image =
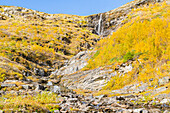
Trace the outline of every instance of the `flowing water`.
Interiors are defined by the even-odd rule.
[[[101,27],[102,23],[102,14],[100,14],[100,18],[98,24],[98,32],[97,30],[98,35],[101,35],[101,29],[102,25]]]

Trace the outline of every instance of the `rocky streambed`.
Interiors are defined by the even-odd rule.
[[[4,95],[12,94],[14,95],[31,96],[33,97],[39,94],[42,95],[45,93],[49,94],[53,93],[57,95],[55,103],[49,103],[52,105],[56,105],[59,107],[54,111],[46,110],[43,112],[68,113],[66,112],[81,113],[83,112],[106,113],[112,112],[119,113],[170,113],[170,94],[162,93],[169,89],[169,86],[163,86],[169,82],[169,77],[165,77],[161,79],[159,79],[159,83],[160,87],[154,88],[154,90],[149,89],[149,84],[144,83],[138,84],[132,84],[124,87],[118,90],[112,90],[106,91],[102,89],[110,79],[110,78],[116,74],[113,70],[106,68],[108,69],[99,68],[91,70],[83,71],[79,71],[87,65],[87,60],[92,52],[83,51],[85,52],[81,52],[68,61],[65,66],[54,72],[49,76],[32,76],[32,80],[28,78],[24,80],[7,80],[1,83],[1,87],[0,95],[3,99],[4,105],[8,98],[5,98]],[[131,65],[122,64],[118,69],[119,73],[124,73],[129,71],[132,69]],[[21,108],[21,112],[29,112]],[[152,95],[156,95],[155,97],[151,96]],[[16,111],[12,109],[11,111]],[[2,113],[6,110],[2,111]]]
[[[45,91],[44,87],[46,87],[47,86],[40,85],[35,87],[35,90],[30,90],[31,86],[24,85],[22,90],[16,91],[0,91],[1,95],[7,94],[9,93],[13,93],[17,95],[22,95],[27,96],[28,94],[34,96],[38,94],[49,93],[49,94],[53,92],[58,94],[57,98],[56,99],[57,104],[54,104],[59,106],[58,109],[57,109],[52,112],[57,113],[86,113],[91,112],[96,113],[100,112],[101,113],[112,113],[110,112],[117,113],[168,113],[170,112],[170,108],[169,103],[170,99],[165,98],[161,100],[157,99],[153,99],[148,101],[144,96],[140,95],[135,95],[131,94],[131,95],[118,96],[114,96],[108,97],[108,95],[102,95],[94,96],[94,95],[87,92],[86,95],[77,94],[73,91],[63,87],[59,86],[51,86],[51,90],[49,91]],[[24,110],[19,110],[23,112],[29,112]],[[50,113],[51,112],[47,110],[44,112],[48,112]],[[28,88],[30,89],[28,90],[24,90]],[[5,111],[1,111],[2,113]],[[47,83],[50,84],[50,83],[51,82]],[[14,109],[13,112],[15,111]]]

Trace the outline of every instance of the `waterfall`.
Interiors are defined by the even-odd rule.
[[[100,18],[98,24],[98,30],[97,31],[98,35],[101,35],[101,31],[102,19],[102,14],[100,14]]]

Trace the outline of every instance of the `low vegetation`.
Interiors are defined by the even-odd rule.
[[[52,111],[57,110],[61,107],[60,106],[56,104],[59,102],[56,101],[57,97],[57,95],[52,93],[46,92],[41,93],[43,94],[37,94],[37,96],[25,95],[16,96],[15,94],[11,94],[5,95],[1,97],[0,98],[0,110],[2,109],[8,112],[12,109],[14,111],[27,111],[31,112],[32,111],[43,112],[47,112],[48,110]]]
[[[170,14],[169,16],[170,7],[166,3],[160,4],[150,5],[146,7],[137,9],[128,15],[128,20],[124,20],[129,22],[119,29],[110,36],[100,41],[97,45],[96,49],[97,51],[93,58],[89,61],[89,65],[85,68],[93,69],[101,66],[112,65],[112,69],[117,69],[117,65],[121,65],[123,63],[127,63],[128,65],[132,65],[133,69],[132,71],[125,74],[121,76],[119,74],[113,77],[104,89],[118,89],[128,84],[138,82],[144,82],[150,83],[152,87],[158,84],[157,80],[162,77],[169,76],[170,62],[169,60],[170,56],[170,36],[169,31],[170,27],[169,22]],[[155,79],[151,82],[149,82],[150,79]]]
[[[96,43],[94,39],[98,38],[98,36],[92,33],[84,27],[81,27],[87,24],[83,16],[69,15],[60,14],[52,15],[19,7],[5,6],[0,6],[0,12],[6,13],[12,16],[5,19],[0,19],[0,55],[3,59],[7,59],[11,62],[13,61],[19,63],[23,68],[17,69],[18,71],[11,69],[14,67],[14,63],[5,63],[0,61],[0,68],[0,82],[8,78],[8,75],[10,75],[9,70],[16,73],[23,75],[23,72],[27,72],[31,73],[35,75],[34,71],[35,67],[44,71],[45,75],[49,75],[50,72],[53,71],[52,68],[54,69],[59,67],[63,65],[64,61],[63,60],[69,59],[80,51],[86,50]],[[15,13],[11,14],[11,9]],[[6,78],[3,77],[6,75]]]

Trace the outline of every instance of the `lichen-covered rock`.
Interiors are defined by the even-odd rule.
[[[59,70],[57,69],[56,71],[52,72],[52,75],[65,75],[72,74],[80,70],[85,67],[88,63],[87,62],[90,57],[90,53],[92,52],[88,51],[83,51],[81,52],[80,52],[75,56],[70,59],[65,66],[60,68]]]
[[[108,73],[113,71],[111,70],[107,70],[109,69],[103,70],[100,68],[96,68],[98,69],[90,70],[86,71],[78,72],[74,74],[69,75],[65,75],[65,76],[61,78],[61,83],[65,86],[66,86],[71,89],[83,89],[95,91],[96,90],[101,90],[106,84],[110,79],[112,76],[112,75]]]

